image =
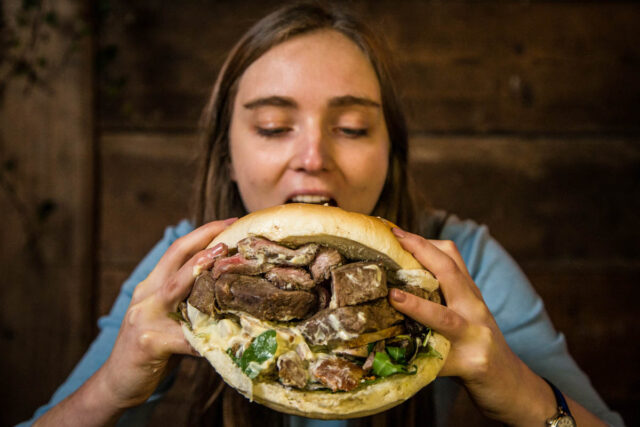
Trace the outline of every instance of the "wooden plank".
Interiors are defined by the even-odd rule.
[[[36,407],[46,402],[80,357],[90,341],[94,329],[91,299],[93,291],[94,237],[93,136],[91,38],[86,36],[77,41],[73,52],[66,61],[59,61],[71,43],[63,31],[49,31],[48,43],[35,43],[28,53],[40,55],[56,72],[44,75],[42,82],[45,86],[34,85],[15,75],[2,81],[0,141],[0,219],[0,259],[3,283],[0,287],[2,310],[0,317],[0,375],[2,379],[0,425],[12,425],[31,416]],[[82,2],[62,1],[55,4],[54,10],[61,26],[79,19],[85,11],[86,4]],[[5,2],[6,24],[12,26],[20,1]]]
[[[352,2],[389,40],[399,67],[399,79],[410,111],[410,127],[415,130],[437,132],[547,132],[626,131],[640,129],[640,82],[636,77],[640,71],[640,25],[640,5],[629,2],[604,3],[594,2],[426,2],[415,1]],[[101,31],[101,45],[114,59],[105,63],[101,73],[100,87],[103,101],[100,122],[104,129],[140,128],[193,129],[224,57],[235,41],[250,24],[278,3],[243,0],[231,3],[113,2],[112,14]]]
[[[519,260],[570,258],[605,259],[638,259],[640,254],[636,243],[640,237],[640,230],[637,225],[640,208],[640,189],[638,178],[640,167],[640,141],[636,138],[600,138],[594,137],[574,138],[552,137],[547,138],[497,137],[425,137],[413,137],[412,166],[417,187],[436,206],[489,225],[492,234]]]
[[[193,186],[196,137],[191,134],[154,134],[125,133],[121,134],[106,134],[101,137],[101,172],[102,192],[100,202],[101,217],[100,232],[100,273],[104,279],[104,273],[112,270],[119,271],[118,278],[126,277],[142,258],[162,236],[164,229],[189,215],[188,209]],[[101,284],[99,308],[101,314],[108,308],[110,299],[120,287],[120,283],[109,280]]]

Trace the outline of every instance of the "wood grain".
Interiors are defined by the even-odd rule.
[[[415,130],[435,132],[624,132],[640,130],[640,82],[636,77],[640,71],[640,5],[629,2],[453,2],[413,2],[352,2],[388,40],[398,64],[399,80],[410,115],[410,125]],[[100,119],[101,128],[193,129],[224,57],[235,41],[253,21],[278,3],[245,0],[234,2],[233,9],[219,2],[204,7],[198,2],[168,3],[158,8],[156,2],[114,3],[113,11],[103,30],[102,47],[114,53],[113,59],[103,66],[101,82],[103,101]]]
[[[0,394],[0,425],[10,425],[30,417],[37,406],[45,403],[77,362],[91,340],[95,326],[93,309],[94,213],[93,88],[91,57],[91,38],[87,37],[79,41],[74,53],[48,81],[46,88],[35,86],[18,77],[8,82],[2,97],[0,155],[2,186],[0,190],[0,222],[2,226],[0,242],[0,267],[3,282],[0,288],[0,376],[2,383]],[[67,43],[58,33],[52,33],[48,43],[44,44],[39,54],[46,58],[56,58]],[[58,16],[67,17],[83,13],[82,5],[70,0],[57,3]],[[7,5],[7,12],[15,11],[17,1]]]

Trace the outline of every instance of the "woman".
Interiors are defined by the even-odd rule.
[[[513,262],[488,235],[485,228],[453,218],[443,221],[428,213],[416,214],[407,182],[407,132],[382,47],[371,32],[346,14],[314,5],[304,4],[284,7],[257,23],[234,48],[221,72],[205,114],[203,162],[194,223],[205,224],[194,230],[186,221],[171,229],[126,283],[109,317],[101,319],[102,333],[66,383],[58,391],[48,406],[37,411],[42,425],[74,424],[101,425],[112,423],[124,415],[123,420],[138,424],[148,418],[149,398],[160,396],[166,387],[160,383],[172,369],[173,354],[195,355],[178,326],[167,315],[191,291],[193,265],[210,266],[216,253],[205,246],[233,220],[215,221],[290,201],[329,202],[349,210],[386,217],[402,227],[394,231],[402,245],[439,278],[448,306],[439,306],[395,290],[389,296],[395,308],[449,337],[453,348],[441,374],[458,378],[482,411],[491,418],[513,425],[541,425],[558,411],[554,392],[540,374],[562,387],[574,417],[580,425],[603,425],[594,412],[611,423],[622,424],[619,416],[609,411],[567,353],[562,336],[553,330],[540,301]],[[446,382],[435,390],[435,414],[441,418],[448,387]],[[199,415],[225,417],[219,398],[210,400]],[[292,424],[306,421],[280,416]],[[445,240],[428,240],[409,230],[427,237],[439,237]]]

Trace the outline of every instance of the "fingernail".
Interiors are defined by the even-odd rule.
[[[396,237],[402,238],[406,237],[406,233],[402,230],[399,228],[395,227],[391,230]]]
[[[221,254],[226,254],[227,251],[228,253],[228,248],[226,244],[221,242],[210,248],[209,247],[209,252],[210,256],[217,256]]]
[[[231,218],[226,219],[222,222],[227,226],[233,223],[238,220],[238,217],[233,217]]]
[[[390,295],[393,300],[397,302],[401,302],[405,301],[406,297],[406,295],[404,292],[397,289],[391,289],[390,291]]]

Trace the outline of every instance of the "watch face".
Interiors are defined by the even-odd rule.
[[[556,425],[554,426],[561,427],[576,427],[576,424],[574,420],[571,416],[566,415],[562,415],[557,421]]]

